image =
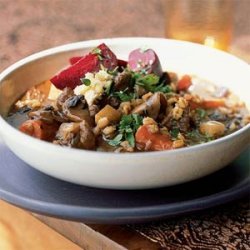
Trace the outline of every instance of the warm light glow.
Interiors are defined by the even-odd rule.
[[[212,36],[207,36],[204,40],[204,45],[211,47],[216,47],[215,44],[216,46],[216,41],[214,37]]]

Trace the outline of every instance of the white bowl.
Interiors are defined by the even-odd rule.
[[[15,154],[33,167],[47,174],[63,180],[79,184],[103,188],[124,189],[137,189],[158,187],[182,183],[202,177],[218,170],[225,166],[234,159],[250,144],[250,124],[232,134],[208,143],[185,148],[168,151],[124,154],[98,152],[74,149],[62,147],[33,138],[22,133],[8,124],[4,118],[11,105],[15,100],[31,86],[49,78],[68,63],[68,59],[74,55],[82,55],[103,41],[122,59],[126,59],[130,51],[138,47],[147,46],[155,50],[158,54],[164,70],[193,74],[211,81],[217,84],[227,86],[245,102],[249,101],[249,88],[246,84],[250,84],[250,65],[231,55],[223,52],[200,45],[179,41],[157,38],[117,38],[111,39],[97,40],[75,43],[53,48],[30,56],[14,64],[0,74],[0,118],[0,132],[5,143]]]

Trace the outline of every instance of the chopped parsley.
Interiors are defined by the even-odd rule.
[[[214,138],[208,135],[201,134],[198,129],[195,129],[191,131],[186,134],[186,138],[189,145],[193,145],[202,143],[207,142],[208,142],[214,139]]]
[[[101,55],[102,55],[102,52],[100,48],[99,50],[98,46],[96,49],[95,47],[92,51],[92,54]]]
[[[126,90],[120,91],[114,91],[114,87],[113,89],[114,84],[112,82],[107,88],[106,86],[105,93],[108,95],[116,97],[119,99],[121,100],[119,101],[126,102],[136,98],[136,93],[132,92],[128,92],[128,88],[124,89]]]
[[[155,92],[159,92],[168,93],[172,91],[170,86],[160,82],[160,77],[152,73],[150,74],[145,75],[142,73],[134,73],[133,75],[135,82],[135,84],[140,86],[144,88],[146,90],[154,93]]]
[[[89,86],[90,86],[91,82],[89,79],[85,78],[80,78],[80,80],[84,85]]]
[[[111,84],[106,87],[104,91],[107,95],[111,95],[111,94],[113,90],[113,81]]]
[[[93,49],[91,53],[97,55],[99,60],[103,60],[102,51],[102,50],[97,47],[98,48]]]
[[[125,91],[114,92],[113,95],[114,96],[119,98],[122,102],[126,102],[136,98],[136,94],[134,93],[126,93],[126,89]]]
[[[131,114],[129,115],[123,115],[118,126],[118,130],[119,132],[117,136],[114,139],[110,140],[107,141],[109,145],[114,146],[118,146],[123,141],[128,141],[130,146],[133,147],[135,147],[135,139],[134,135],[142,123],[143,118],[140,115],[136,114]]]
[[[123,134],[118,134],[116,137],[111,140],[108,140],[108,144],[112,146],[117,146],[121,143],[123,136]]]
[[[118,69],[119,67],[118,66],[116,67],[112,70],[113,69],[109,69],[108,68],[107,73],[113,76],[116,76],[118,73]]]
[[[168,93],[172,91],[171,87],[168,85],[164,85],[163,83],[161,84],[157,86],[156,86],[152,92],[159,92]]]
[[[199,116],[202,120],[206,115],[207,114],[205,110],[201,108],[197,108],[196,111],[196,112]]]
[[[170,132],[171,137],[174,139],[176,139],[178,136],[179,132],[180,132],[178,128],[173,128]]]

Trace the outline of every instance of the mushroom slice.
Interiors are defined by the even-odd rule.
[[[68,146],[76,148],[87,149],[94,149],[96,143],[95,136],[91,128],[87,122],[83,121],[79,123],[72,122],[70,123],[65,123],[61,124],[56,136],[56,140],[53,143],[65,146]]]
[[[84,149],[94,149],[95,147],[96,141],[95,136],[91,128],[87,122],[86,121],[82,121],[80,124],[80,147]]]
[[[57,101],[56,105],[59,110],[61,110],[63,105],[66,100],[73,96],[74,96],[74,91],[70,88],[66,87],[66,89],[65,87],[62,93],[61,93],[57,99]]]
[[[53,123],[54,121],[54,117],[53,112],[54,114],[54,110],[53,106],[46,106],[42,108],[41,109],[29,112],[28,116],[33,119],[39,119],[48,123]]]
[[[132,79],[132,74],[129,72],[123,71],[125,72],[120,73],[115,77],[114,82],[114,88],[119,91],[122,91],[130,87],[130,82]]]
[[[153,94],[147,101],[139,105],[132,110],[132,113],[135,114],[142,114],[146,113],[148,116],[154,119],[156,119],[158,116],[160,111],[161,103],[161,93],[157,92],[158,93]]]
[[[68,119],[73,122],[80,122],[84,120],[89,123],[90,126],[93,126],[93,120],[90,116],[89,109],[88,111],[86,100],[85,100],[83,95],[74,95],[76,96],[72,96],[65,101],[62,106],[63,112]]]

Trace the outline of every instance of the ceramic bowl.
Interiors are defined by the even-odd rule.
[[[104,41],[121,59],[126,59],[130,51],[139,47],[146,46],[155,50],[159,57],[164,70],[193,74],[217,84],[227,86],[245,102],[249,102],[249,96],[250,68],[248,64],[233,56],[224,52],[200,45],[187,42],[157,38],[116,38],[114,39],[105,39],[80,42],[57,47],[34,54],[12,65],[0,74],[0,133],[4,142],[16,155],[33,167],[51,176],[67,181],[78,184],[96,187],[118,189],[136,189],[153,188],[178,184],[197,179],[221,169],[234,159],[249,145],[250,137],[250,124],[230,135],[204,144],[168,151],[118,154],[74,149],[62,147],[33,138],[20,132],[5,121],[6,115],[11,105],[30,87],[48,79],[67,64],[70,57],[83,54]]]

